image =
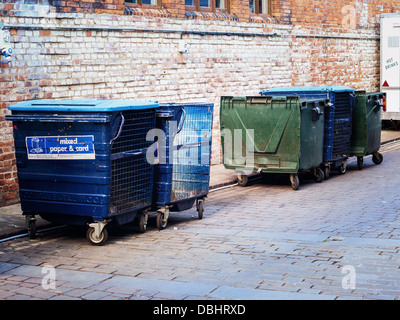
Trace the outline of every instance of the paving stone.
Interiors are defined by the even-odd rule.
[[[87,244],[84,234],[79,235],[66,229],[42,234],[35,241],[24,238],[0,243],[0,299],[7,299],[144,299],[199,299],[203,300],[244,299],[369,299],[399,299],[400,231],[400,211],[399,180],[387,178],[399,176],[396,163],[400,163],[400,148],[384,152],[385,161],[379,166],[367,163],[361,172],[355,162],[349,164],[348,172],[344,175],[334,174],[320,185],[303,178],[299,191],[294,192],[288,184],[266,179],[243,188],[233,187],[208,194],[204,219],[200,220],[190,218],[197,213],[195,209],[180,213],[171,213],[167,229],[160,231],[155,228],[155,215],[149,218],[148,231],[143,234],[116,227],[110,230],[108,243],[100,248]],[[49,264],[56,267],[56,290],[45,290],[40,286],[44,276],[41,269]],[[345,266],[354,267],[356,289],[344,289],[343,282],[349,274]]]
[[[268,290],[249,289],[245,288],[229,287],[221,287],[216,290],[212,292],[209,296],[217,298],[222,298],[244,300],[332,300],[336,298],[336,296],[328,295],[323,295],[307,294],[288,292]]]
[[[103,282],[102,285],[109,285],[114,286],[134,288],[139,289],[146,288],[146,290],[153,290],[156,292],[160,291],[165,292],[170,292],[176,294],[206,295],[210,292],[215,289],[215,286],[198,283],[189,283],[173,281],[151,279],[132,277],[118,276],[114,276],[114,277]]]
[[[80,297],[83,299],[88,300],[99,300],[106,297],[107,296],[109,296],[109,294],[105,292],[99,291],[92,291]]]
[[[3,262],[0,262],[0,274],[1,274],[7,271],[17,267],[21,265],[18,264],[10,263]]]
[[[99,273],[88,272],[76,271],[61,269],[55,269],[55,275],[57,280],[67,281],[72,282],[78,282],[87,286],[95,284],[105,280],[112,276]],[[45,274],[42,273],[42,267],[24,265],[7,271],[8,275],[9,274],[26,277],[43,277]]]

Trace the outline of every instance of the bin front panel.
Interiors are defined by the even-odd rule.
[[[159,138],[158,152],[159,162],[154,168],[154,187],[153,202],[156,210],[157,205],[171,204],[172,179],[173,169],[173,148],[174,138],[182,121],[185,117],[182,120],[183,106],[179,104],[175,104],[171,103],[171,104],[160,105],[157,111],[156,124],[156,128],[161,130],[164,134],[164,142]]]
[[[353,111],[352,126],[351,155],[356,156],[362,156],[366,155],[367,137],[367,97],[365,91],[356,91],[355,107]]]
[[[320,87],[298,87],[276,88],[260,91],[261,95],[285,96],[289,94],[298,96],[302,99],[330,99],[332,106],[327,104],[325,108],[324,152],[324,162],[341,159],[350,156],[352,123],[352,109],[354,108],[355,90],[345,86],[322,86]]]
[[[380,103],[385,94],[381,93],[367,93],[364,91],[358,91],[356,94],[356,102],[353,114],[353,128],[351,146],[351,155],[356,156],[364,156],[378,151],[380,147],[381,137],[381,108]]]
[[[185,118],[182,129],[175,137],[173,143],[174,147],[173,160],[171,202],[175,202],[205,195],[209,192],[209,188],[211,153],[213,114],[213,104],[200,103],[190,104],[183,104],[183,109],[185,114]]]
[[[332,159],[342,158],[350,155],[351,142],[352,122],[353,96],[348,92],[335,92],[332,100],[334,105],[334,129],[333,142]]]
[[[299,170],[307,170],[313,168],[319,167],[323,162],[324,129],[324,110],[329,101],[330,100],[308,100],[300,102],[301,116],[300,139],[300,159]]]
[[[26,213],[51,213],[56,214],[106,217],[108,215],[110,186],[111,179],[109,162],[111,131],[111,116],[110,121],[102,123],[72,122],[49,122],[27,121],[14,121],[14,135],[22,211]],[[92,138],[95,158],[77,159],[75,154],[68,153],[61,154],[65,148],[75,147],[78,138],[83,136]],[[50,142],[53,147],[45,146]],[[30,154],[36,157],[29,159]],[[65,141],[70,142],[69,144],[62,143]],[[18,115],[17,111],[12,113]],[[73,114],[68,116],[73,118]]]
[[[142,110],[138,104],[129,103],[130,107],[117,101],[106,104],[89,103],[65,102],[47,105],[38,102],[32,109],[24,104],[10,108],[13,114],[7,117],[14,122],[14,136],[22,209],[25,214],[41,214],[46,220],[69,224],[84,224],[91,221],[121,214],[134,212],[151,204],[153,175],[152,165],[147,162],[146,155],[147,148],[152,142],[146,140],[147,131],[155,127],[155,105],[144,104]],[[90,107],[94,110],[99,109],[99,112],[89,112]]]
[[[256,170],[260,168],[264,171],[287,172],[297,172],[299,168],[300,130],[300,110],[298,98],[270,97],[221,97],[221,105],[220,116],[222,135],[222,143],[224,158],[223,162],[226,168],[235,169],[243,168],[247,170]],[[249,156],[254,157],[254,163],[249,163],[246,158],[246,148]],[[239,152],[235,151],[235,146],[241,146]],[[241,139],[239,144],[237,138]]]
[[[385,97],[385,93],[368,93],[367,98],[367,138],[368,136],[367,145],[367,151],[366,149],[367,154],[371,154],[378,151],[380,149],[381,141],[381,107],[380,100]]]
[[[147,109],[145,110],[131,110],[123,111],[124,122],[118,138],[113,141],[111,151],[111,179],[110,202],[110,215],[120,214],[151,205],[153,184],[153,165],[149,163],[146,158],[147,148],[154,142],[150,141],[146,141],[146,136],[149,130],[154,129],[155,125],[155,109]]]

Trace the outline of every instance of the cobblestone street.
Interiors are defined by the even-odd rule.
[[[320,184],[313,181],[312,177],[300,177],[300,190],[293,191],[287,176],[268,176],[253,182],[246,188],[235,186],[210,193],[206,203],[203,220],[198,220],[196,209],[178,213],[171,213],[167,229],[160,231],[155,227],[155,215],[150,215],[148,231],[142,234],[132,225],[109,229],[109,241],[102,247],[91,246],[86,240],[84,230],[65,228],[41,234],[34,240],[22,238],[0,243],[0,299],[252,299],[400,299],[400,216],[400,184],[398,169],[400,161],[400,143],[386,145],[381,149],[384,159],[382,165],[374,165],[369,157],[365,157],[362,171],[357,169],[356,159],[350,159],[347,173],[343,175],[333,173],[330,178]],[[51,267],[55,268],[55,287],[48,288],[42,281]]]

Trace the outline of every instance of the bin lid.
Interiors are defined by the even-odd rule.
[[[290,93],[297,92],[326,92],[330,91],[335,92],[353,92],[356,90],[347,86],[304,86],[302,87],[289,87],[273,88],[262,90],[260,90],[260,94],[270,93],[277,92],[286,92]]]
[[[170,102],[168,103],[160,103],[159,106],[162,107],[182,107],[189,106],[208,107],[211,105],[213,105],[212,103],[200,102]]]
[[[126,100],[33,100],[14,104],[16,105],[9,106],[9,110],[20,111],[30,111],[71,112],[108,112],[128,110],[138,110],[154,108],[158,108],[158,103],[154,102],[149,102]]]

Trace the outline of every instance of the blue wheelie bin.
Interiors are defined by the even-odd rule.
[[[183,211],[192,208],[195,202],[199,218],[203,218],[204,202],[209,190],[211,148],[213,113],[213,104],[201,103],[170,103],[160,105],[157,111],[156,127],[164,133],[164,142],[159,141],[159,164],[155,165],[154,178],[153,210],[157,211],[157,227],[163,230],[166,226],[170,211]]]
[[[352,127],[352,113],[355,106],[355,90],[346,86],[326,86],[306,87],[291,87],[273,88],[259,91],[262,96],[285,96],[290,95],[299,96],[300,99],[330,99],[331,103],[326,106],[324,112],[325,116],[324,131],[323,165],[321,165],[325,175],[325,179],[329,178],[331,168],[337,168],[339,174],[345,174],[347,167],[347,160],[350,156]]]
[[[91,244],[103,245],[107,238],[106,224],[111,223],[118,225],[128,223],[137,218],[141,221],[146,221],[147,211],[151,206],[153,186],[153,165],[146,161],[146,152],[152,141],[146,141],[147,131],[155,127],[155,114],[158,104],[149,102],[84,100],[60,101],[37,100],[20,103],[9,107],[13,114],[5,118],[14,124],[14,137],[22,212],[26,217],[29,234],[33,238],[36,232],[35,214],[51,222],[70,225],[88,226],[87,237]]]

